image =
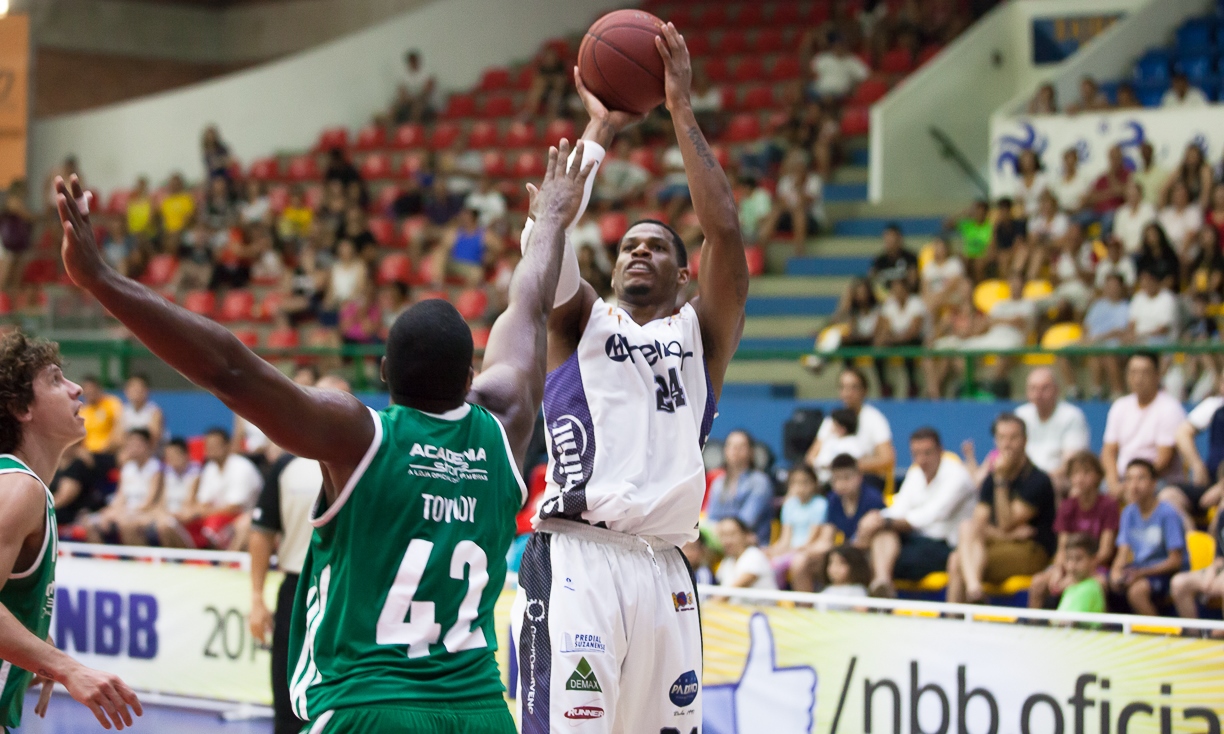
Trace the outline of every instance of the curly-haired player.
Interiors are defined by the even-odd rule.
[[[36,673],[44,686],[35,712],[45,716],[53,683],[60,681],[74,698],[88,706],[105,729],[122,729],[133,724],[129,707],[139,715],[143,712],[136,696],[117,676],[87,668],[50,644],[48,638],[54,599],[54,581],[57,552],[57,533],[53,498],[46,484],[54,474],[65,450],[85,437],[84,420],[79,416],[81,388],[63,376],[57,345],[16,332],[0,339],[0,728],[16,727],[21,724],[24,695]]]

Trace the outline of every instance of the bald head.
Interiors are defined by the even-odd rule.
[[[1053,412],[1059,400],[1058,385],[1052,370],[1048,368],[1042,367],[1033,370],[1029,375],[1026,382],[1026,398],[1037,408],[1038,414],[1042,419],[1048,418]]]

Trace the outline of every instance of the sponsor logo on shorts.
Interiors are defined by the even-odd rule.
[[[696,595],[687,592],[681,591],[672,594],[673,603],[676,612],[695,610],[696,605]]]
[[[564,713],[565,718],[578,721],[598,719],[604,717],[605,713],[602,707],[590,705],[573,707]]]
[[[584,656],[579,662],[574,673],[570,677],[567,682],[565,688],[570,691],[603,692],[594,673]]]
[[[678,707],[686,707],[693,703],[698,693],[699,683],[695,671],[691,670],[682,674],[671,686],[669,692],[669,700]]]
[[[591,634],[578,634],[564,633],[561,649],[561,653],[602,653],[606,652],[606,647],[600,636]]]

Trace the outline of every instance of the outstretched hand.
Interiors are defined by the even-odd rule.
[[[571,162],[569,142],[562,138],[558,147],[550,148],[544,181],[538,189],[528,183],[528,190],[530,198],[530,214],[537,222],[547,216],[556,216],[567,225],[576,217],[583,197],[585,183],[595,166],[595,160],[583,165],[584,140],[578,141]]]
[[[664,61],[666,106],[668,110],[674,112],[681,106],[689,104],[690,96],[692,72],[690,55],[683,37],[670,21],[662,27],[660,35],[655,37],[655,44]]]
[[[79,702],[87,706],[95,716],[104,729],[115,728],[121,730],[133,724],[132,713],[140,717],[143,712],[140,702],[134,693],[119,677],[114,674],[78,666],[63,682],[70,695]]]
[[[54,183],[57,210],[63,229],[62,256],[66,272],[73,282],[82,287],[104,270],[107,266],[97,245],[89,218],[89,211],[93,197],[92,193],[83,191],[79,178],[75,174],[67,181],[57,176]]]
[[[638,115],[627,111],[611,110],[586,87],[579,72],[579,68],[575,66],[573,71],[574,79],[578,94],[591,120],[609,127],[614,135],[626,128],[645,119],[645,114]]]

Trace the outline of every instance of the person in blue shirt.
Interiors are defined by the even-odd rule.
[[[1102,288],[1102,296],[1094,301],[1084,316],[1084,343],[1103,346],[1118,346],[1129,325],[1129,303],[1126,298],[1126,289],[1122,276],[1115,272],[1106,276]],[[1120,359],[1112,354],[1086,357],[1089,373],[1090,394],[1095,400],[1103,397],[1102,374],[1108,382],[1110,395],[1122,395],[1124,391]]]
[[[841,454],[834,458],[830,466],[831,473],[830,486],[832,493],[828,496],[826,521],[818,530],[813,541],[796,553],[790,568],[790,580],[792,588],[797,591],[815,591],[824,581],[823,577],[828,552],[842,542],[848,543],[853,539],[862,518],[873,510],[882,510],[885,506],[882,494],[877,488],[863,485],[863,474],[855,458],[847,454]]]
[[[1131,503],[1122,510],[1117,543],[1118,550],[1110,574],[1110,587],[1113,592],[1124,595],[1134,613],[1153,616],[1158,614],[1156,602],[1169,595],[1172,575],[1187,569],[1188,556],[1182,516],[1170,505],[1156,498],[1156,470],[1150,461],[1135,458],[1126,466],[1125,485]]]
[[[813,542],[826,520],[827,510],[827,500],[820,492],[820,484],[814,471],[805,463],[796,463],[788,473],[787,496],[781,509],[781,531],[776,541],[765,550],[771,561],[779,582],[779,588],[786,588],[789,569],[799,551]]]
[[[771,542],[771,525],[773,518],[773,485],[768,476],[753,466],[753,440],[745,430],[733,430],[725,439],[723,449],[725,474],[715,479],[710,489],[707,519],[711,525],[727,517],[738,517],[756,536],[757,542],[763,546]]]

